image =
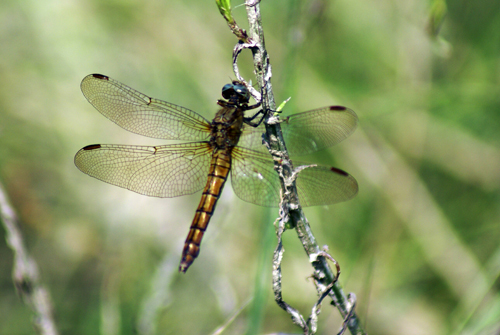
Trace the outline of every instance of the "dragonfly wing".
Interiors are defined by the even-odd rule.
[[[244,124],[243,130],[238,143],[239,146],[263,153],[270,153],[266,147],[263,143],[262,135],[266,132],[265,127],[263,123],[258,127],[254,127],[247,125],[249,124]]]
[[[235,147],[232,152],[231,182],[235,193],[240,199],[255,204],[268,207],[276,207],[280,200],[280,182],[277,173],[274,169],[274,164],[272,158],[269,154],[262,153],[240,147]]]
[[[233,149],[233,158],[231,174],[231,180],[234,191],[238,197],[245,201],[255,204],[268,207],[276,207],[280,200],[280,184],[277,172],[274,169],[274,163],[270,155],[239,147]],[[323,205],[328,205],[348,200],[354,197],[358,191],[358,184],[352,176],[342,170],[332,167],[318,165],[307,168],[299,172],[296,182],[297,190],[300,202],[303,207]],[[295,163],[293,166],[310,165],[306,163]]]
[[[349,200],[357,194],[358,190],[358,184],[354,177],[342,170],[332,167],[317,165],[300,171],[296,183],[298,193],[300,202],[303,207],[323,205],[328,205]],[[305,165],[311,165],[306,163],[299,163],[295,162],[294,166]]]
[[[125,85],[106,76],[98,74],[91,74],[84,78],[81,84],[81,88],[84,95],[93,106],[106,117],[126,130],[142,135],[155,138],[171,140],[177,140],[198,141],[207,139],[210,133],[210,122],[198,114],[186,108],[147,96]]]
[[[291,155],[303,155],[327,148],[340,142],[349,136],[357,128],[357,116],[354,111],[348,108],[340,106],[330,106],[306,112],[295,114],[289,117],[288,120],[281,124],[286,145]]]
[[[340,142],[349,136],[357,128],[357,117],[354,111],[348,108],[341,106],[331,106],[296,114],[282,118],[281,127],[286,145],[288,150],[291,155],[306,155],[332,146]],[[266,147],[262,144],[262,135],[265,131],[265,127],[261,126],[254,128],[245,124],[240,140],[239,145],[257,151],[262,152],[267,151]]]
[[[83,172],[93,177],[111,184],[145,195],[159,197],[173,197],[190,194],[201,190],[206,183],[212,151],[208,143],[204,142],[168,145],[158,146],[137,146],[100,144],[87,146],[78,151],[75,157],[75,165]]]

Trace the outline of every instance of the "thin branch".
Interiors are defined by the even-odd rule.
[[[58,334],[52,314],[52,307],[49,292],[41,285],[37,264],[28,253],[24,245],[23,239],[16,213],[10,205],[7,194],[0,183],[0,217],[6,231],[6,240],[8,245],[12,250],[14,255],[13,274],[13,281],[18,293],[22,296],[23,300],[30,308],[34,313],[34,324],[38,334],[49,335],[56,335]]]
[[[301,314],[283,301],[281,293],[281,261],[284,251],[281,241],[281,236],[287,226],[295,228],[299,238],[314,268],[314,275],[319,292],[327,292],[332,299],[332,304],[337,306],[344,320],[344,324],[352,334],[365,334],[354,310],[354,304],[347,299],[328,264],[317,243],[306,218],[301,208],[296,191],[294,170],[284,143],[278,116],[268,111],[275,111],[276,107],[272,90],[271,80],[272,74],[268,53],[265,47],[264,36],[260,12],[260,0],[248,0],[246,4],[249,27],[248,39],[244,41],[240,40],[233,53],[233,68],[238,79],[244,81],[239,74],[237,63],[237,58],[242,49],[248,48],[252,51],[254,63],[254,72],[262,94],[260,102],[266,114],[266,132],[263,137],[267,146],[275,161],[275,167],[280,177],[282,200],[280,207],[280,216],[277,230],[278,244],[274,254],[273,271],[273,286],[276,302],[292,316],[292,320],[303,329],[304,333],[309,334],[310,330]]]
[[[308,320],[308,324],[310,325],[311,330],[313,334],[317,331],[317,323],[319,314],[321,310],[321,304],[324,299],[329,295],[334,285],[338,280],[340,276],[341,271],[338,262],[330,255],[325,251],[319,253],[316,257],[321,256],[333,262],[335,265],[337,273],[334,280],[331,284],[327,286],[325,290],[319,292],[319,296],[318,300],[312,309],[311,315]],[[316,278],[314,278],[317,288],[318,284]],[[315,261],[314,259],[310,261]]]
[[[280,219],[277,220],[278,224],[277,228],[278,244],[274,253],[273,260],[273,270],[272,274],[273,280],[273,291],[275,296],[275,300],[278,305],[284,310],[291,315],[292,321],[301,328],[304,332],[304,334],[309,334],[309,327],[303,316],[301,315],[299,311],[294,308],[284,301],[282,297],[282,293],[281,280],[282,276],[281,267],[281,263],[283,256],[284,251],[282,243],[282,234],[285,230],[286,218],[280,214]]]
[[[245,30],[239,27],[233,17],[231,11],[230,0],[216,0],[216,3],[222,16],[224,17],[228,25],[231,30],[238,38],[241,42],[248,43],[248,36]]]

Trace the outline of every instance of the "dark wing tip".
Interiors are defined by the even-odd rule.
[[[346,172],[340,169],[334,167],[330,167],[330,171],[331,171],[338,174],[345,176],[349,176],[350,175]]]
[[[101,145],[99,144],[91,144],[93,145],[88,145],[82,148],[81,150],[93,150],[101,148]]]
[[[103,80],[109,80],[109,77],[101,74],[92,74],[89,76],[91,76],[98,79]]]
[[[330,110],[339,111],[345,111],[347,108],[343,106],[338,106],[338,105],[336,106],[330,106],[329,108]]]

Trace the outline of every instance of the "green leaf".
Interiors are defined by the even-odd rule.
[[[216,3],[218,7],[220,12],[228,22],[229,23],[234,23],[234,20],[231,13],[231,5],[230,0],[216,0]]]

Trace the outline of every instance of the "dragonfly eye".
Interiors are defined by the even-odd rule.
[[[233,85],[235,92],[241,96],[246,100],[248,101],[250,97],[250,95],[246,86],[239,84],[235,84],[237,85]]]
[[[234,94],[235,89],[233,84],[227,84],[223,86],[222,90],[222,94],[223,98],[228,99],[233,94]]]
[[[237,85],[233,85],[234,89],[238,94],[242,95],[246,95],[248,92],[247,88],[243,85],[239,85],[239,84]]]
[[[222,89],[222,95],[225,99],[229,99],[233,95],[237,94],[242,101],[242,102],[246,102],[250,99],[250,95],[246,86],[236,83],[232,83],[234,84],[226,84]]]

